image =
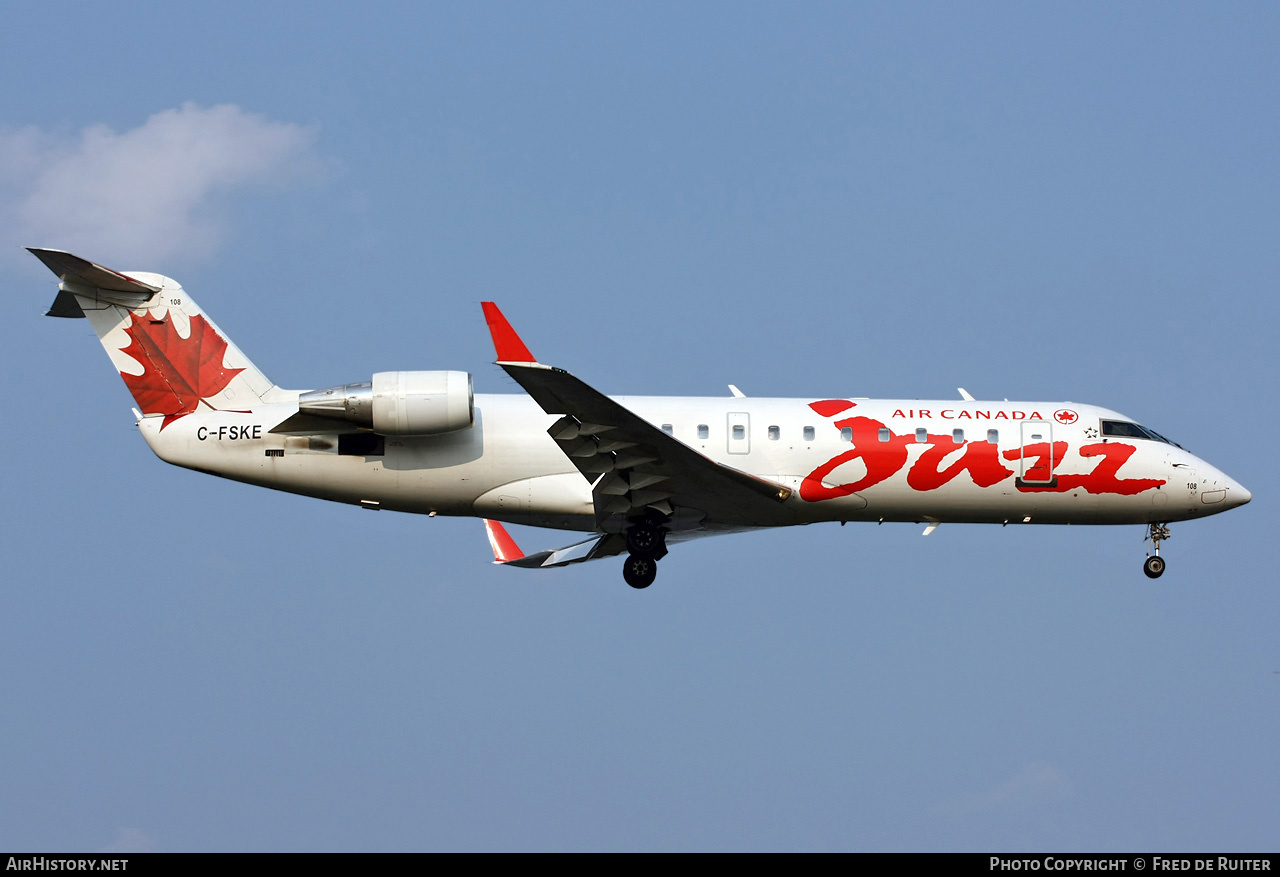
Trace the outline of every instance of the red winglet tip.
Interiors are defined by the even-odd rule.
[[[536,362],[536,360],[494,302],[483,302],[482,306],[495,348],[498,362]]]
[[[484,518],[484,524],[495,558],[495,563],[505,563],[523,558],[523,553],[501,523]]]

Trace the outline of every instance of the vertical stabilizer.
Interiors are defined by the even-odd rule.
[[[59,277],[59,293],[49,311],[50,316],[87,318],[144,415],[164,415],[164,426],[199,409],[246,411],[258,404],[274,386],[200,309],[177,282],[162,275],[146,272],[120,273],[59,250],[28,249]]]

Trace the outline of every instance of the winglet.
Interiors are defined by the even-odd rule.
[[[507,362],[533,363],[537,361],[494,302],[481,302],[496,352],[498,362]]]
[[[500,522],[484,519],[484,524],[495,558],[494,562],[501,564],[519,560],[525,556]]]

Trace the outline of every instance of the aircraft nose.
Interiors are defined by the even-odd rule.
[[[1229,484],[1226,501],[1229,507],[1237,507],[1249,503],[1252,497],[1251,492],[1234,480],[1229,480]]]
[[[1244,505],[1252,500],[1252,493],[1240,483],[1209,463],[1199,459],[1195,465],[1201,474],[1199,494],[1202,514],[1214,514]]]

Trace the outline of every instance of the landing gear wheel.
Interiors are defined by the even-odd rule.
[[[652,559],[656,559],[664,553],[665,534],[663,529],[648,523],[637,523],[628,528],[626,536],[628,550],[632,555]]]
[[[627,584],[636,589],[646,588],[653,583],[656,578],[657,568],[657,563],[654,559],[632,554],[624,561],[623,572],[624,578]]]
[[[1170,531],[1166,524],[1152,523],[1148,527],[1148,531],[1143,541],[1150,540],[1152,544],[1152,550],[1144,562],[1144,572],[1147,577],[1153,579],[1160,577],[1166,569],[1166,563],[1160,556],[1160,550],[1161,542],[1172,537]]]

